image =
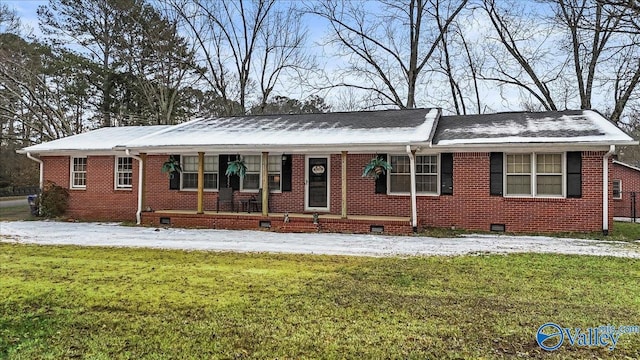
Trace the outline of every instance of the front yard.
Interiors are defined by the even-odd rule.
[[[548,322],[583,328],[605,325],[640,325],[640,261],[636,259],[535,254],[443,257],[384,258],[197,252],[120,248],[88,248],[68,246],[43,246],[0,243],[0,358],[21,359],[89,357],[99,359],[126,358],[222,358],[416,358],[490,358],[515,357],[562,358],[637,358],[640,353],[640,334],[623,335],[613,352],[601,347],[585,348],[564,344],[558,351],[547,353],[538,346],[534,337],[539,326]]]

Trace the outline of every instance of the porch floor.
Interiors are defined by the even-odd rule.
[[[313,223],[313,213],[288,213],[289,222],[284,222],[285,213],[269,213],[266,217],[260,212],[239,212],[223,211],[219,212],[207,211],[199,215],[196,210],[184,210],[166,209],[142,213],[143,224],[148,225],[161,226],[165,225],[183,227],[254,230],[258,229],[283,232],[327,232],[360,233],[380,232],[388,234],[411,234],[413,230],[410,217],[350,215],[345,219],[336,214],[319,214],[317,224]]]

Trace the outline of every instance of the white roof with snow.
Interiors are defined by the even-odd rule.
[[[75,135],[43,143],[31,146],[18,150],[19,153],[45,153],[75,151],[84,151],[88,152],[97,151],[112,151],[115,146],[152,133],[157,132],[170,127],[165,125],[158,125],[154,126],[139,126],[117,127],[106,127]]]

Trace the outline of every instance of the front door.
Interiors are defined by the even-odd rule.
[[[328,157],[308,157],[306,166],[307,177],[306,181],[307,185],[306,208],[306,210],[312,210],[329,211],[329,185],[328,181],[329,177],[329,161]]]

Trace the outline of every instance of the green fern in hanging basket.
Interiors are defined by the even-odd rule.
[[[239,158],[239,159],[232,161],[228,162],[228,165],[225,174],[226,176],[237,175],[242,178],[244,177],[246,173],[247,167],[244,161],[244,160]]]
[[[161,170],[163,173],[167,173],[170,178],[174,173],[182,171],[181,167],[178,160],[177,160],[172,156],[171,155],[167,161],[163,163]]]
[[[385,160],[381,157],[375,157],[370,160],[370,162],[364,166],[362,177],[369,177],[374,179],[378,179],[380,175],[386,174],[386,172],[392,169],[392,166]]]

